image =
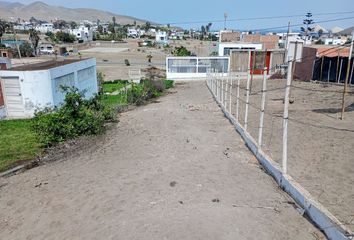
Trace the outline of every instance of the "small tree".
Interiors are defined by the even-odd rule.
[[[32,57],[34,52],[34,50],[30,43],[26,42],[22,43],[19,47],[20,53],[21,51],[21,56],[26,57]],[[15,51],[14,49],[15,53],[14,55],[17,56],[19,55],[17,51],[17,48]]]
[[[183,46],[179,46],[181,47],[175,47],[175,49],[172,53],[176,56],[191,56],[191,52],[185,47]]]
[[[73,21],[69,23],[71,24],[70,25],[71,29],[76,29],[78,25],[77,24],[77,23]]]
[[[32,29],[29,30],[29,40],[31,41],[32,45],[32,46],[34,50],[35,55],[37,55],[37,50],[40,38],[39,36],[39,32],[32,28]]]
[[[303,25],[304,23],[305,27],[301,27],[301,30],[303,34],[307,37],[309,34],[309,33],[313,32],[314,28],[311,27],[311,26],[314,22],[314,20],[312,18],[312,14],[313,13],[309,12],[304,16],[306,17],[303,21]]]
[[[147,21],[144,26],[144,28],[147,32],[151,27],[151,23],[148,21]]]
[[[2,41],[2,37],[3,35],[6,31],[6,30],[9,26],[9,24],[7,22],[0,20],[0,41]]]
[[[153,56],[150,54],[146,56],[148,60],[149,63],[153,62],[152,61]]]
[[[99,25],[97,29],[99,33],[99,34],[103,34],[103,26],[101,25]]]
[[[323,29],[319,29],[318,31],[318,35],[320,38],[323,34]]]

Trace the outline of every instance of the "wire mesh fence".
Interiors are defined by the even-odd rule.
[[[321,203],[338,218],[343,226],[350,231],[354,230],[354,148],[354,89],[349,89],[346,105],[345,120],[340,120],[341,102],[343,91],[343,86],[321,83],[293,81],[289,87],[290,93],[289,116],[284,118],[284,100],[287,84],[285,79],[268,79],[266,75],[254,77],[251,82],[250,70],[248,73],[231,73],[227,75],[211,72],[207,73],[207,85],[217,101],[224,110],[235,121],[250,135],[259,148],[281,166],[284,160],[284,150],[287,155],[288,169],[287,173],[311,193],[314,199]],[[284,120],[288,120],[287,145],[284,146]]]

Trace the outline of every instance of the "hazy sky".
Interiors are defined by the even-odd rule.
[[[278,0],[244,0],[240,1],[236,0],[176,0],[172,1],[166,0],[101,0],[97,1],[81,0],[43,0],[43,2],[54,5],[60,5],[75,8],[79,7],[100,9],[110,11],[119,14],[128,15],[161,23],[175,23],[200,21],[206,24],[210,21],[219,20],[223,20],[224,12],[228,12],[228,19],[234,19],[271,16],[282,16],[299,15],[304,14],[308,11],[312,11],[314,14],[313,20],[317,21],[330,20],[339,18],[354,17],[354,0],[298,0],[294,1]],[[287,25],[289,20],[294,24],[301,24],[303,17],[285,17],[285,18],[261,20],[235,21],[230,21],[227,28],[240,29],[261,29],[271,27]],[[319,24],[325,27],[330,28],[335,26],[346,27],[354,26],[354,18],[353,19],[324,23]],[[181,24],[179,25],[186,28],[193,27],[199,27],[203,23],[196,23],[194,24]],[[326,15],[314,15],[318,13],[349,12],[353,13]],[[219,23],[215,22],[212,28],[219,28],[223,26],[222,22]],[[17,0],[17,2],[28,3],[34,1],[26,0]]]

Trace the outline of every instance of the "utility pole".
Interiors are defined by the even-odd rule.
[[[352,56],[353,49],[354,37],[354,30],[352,33],[351,45],[348,58],[347,70],[346,74],[346,78],[345,80],[343,93],[342,102],[341,120],[345,119],[344,118],[345,108],[345,100],[348,84],[350,73],[350,68]]]
[[[228,29],[226,27],[226,26],[228,15],[229,14],[225,12],[224,15],[224,30]]]
[[[286,37],[285,46],[284,46],[286,50],[286,53],[284,55],[283,62],[286,62],[286,58],[288,51],[288,44],[289,38],[290,28],[291,24],[289,20],[288,25],[287,33]]]

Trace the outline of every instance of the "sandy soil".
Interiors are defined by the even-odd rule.
[[[129,79],[129,69],[141,69],[148,68],[149,65],[164,69],[167,52],[163,49],[143,47],[138,47],[138,40],[134,39],[127,39],[125,43],[118,43],[111,46],[97,46],[93,48],[81,51],[82,57],[92,57],[96,58],[97,64],[97,70],[101,72],[105,75],[105,80],[109,81],[119,79]],[[153,55],[151,64],[148,62],[147,55]],[[129,60],[130,66],[125,66],[125,59]]]
[[[304,187],[322,204],[350,229],[354,231],[354,163],[353,159],[354,153],[354,129],[353,125],[354,115],[354,88],[350,89],[350,93],[347,97],[347,104],[348,108],[344,120],[339,120],[340,116],[343,86],[328,85],[305,82],[295,81],[292,88],[291,95],[295,102],[289,106],[289,119],[288,171],[290,175]],[[282,151],[283,103],[285,80],[268,80],[268,88],[265,121],[263,148],[274,160],[281,164]],[[252,89],[249,125],[249,131],[254,138],[258,139],[261,80],[255,80]],[[243,125],[245,104],[241,100],[240,111],[240,121]],[[245,92],[246,81],[242,80],[241,98],[245,100]],[[233,94],[236,99],[236,88],[234,87]],[[234,104],[233,114],[236,110]]]
[[[142,41],[144,39],[125,39],[125,43],[97,42],[91,42],[91,46],[86,46],[85,49],[79,51],[84,59],[90,57],[96,58],[97,64],[97,70],[103,73],[106,81],[110,81],[120,79],[129,79],[129,70],[145,69],[152,66],[165,70],[166,56],[172,55],[171,50],[178,46],[184,46],[192,52],[200,56],[209,56],[212,52],[216,51],[216,44],[213,42],[194,40],[179,41],[175,40],[170,42],[171,48],[165,49],[162,47],[151,48],[147,47],[138,47],[138,41]],[[13,66],[20,66],[25,64],[41,62],[55,59],[55,56],[48,55],[50,56],[41,56],[34,58],[11,59]],[[147,55],[152,55],[152,62],[148,63]],[[71,58],[78,58],[78,54],[73,54],[68,57]],[[131,66],[126,66],[125,62],[126,58],[129,62]],[[68,47],[68,49],[73,47]]]
[[[278,189],[272,178],[263,172],[231,125],[224,117],[215,103],[203,82],[179,85],[173,90],[178,92],[161,98],[159,102],[135,109],[121,115],[119,123],[98,143],[80,154],[76,152],[60,160],[5,179],[0,179],[0,224],[1,238],[8,239],[259,239],[323,239],[323,235],[319,231],[297,212],[288,196]]]

